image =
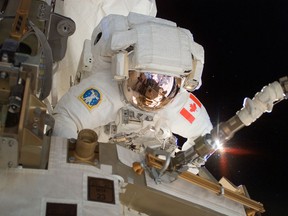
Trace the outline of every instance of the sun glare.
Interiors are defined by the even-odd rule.
[[[219,141],[221,140],[216,139],[215,142],[216,146],[218,151],[222,152],[224,148],[223,144]]]

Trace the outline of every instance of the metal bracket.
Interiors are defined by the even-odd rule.
[[[18,165],[18,142],[16,139],[8,137],[4,137],[0,136],[0,168],[16,168]]]
[[[75,22],[71,19],[61,15],[55,13],[51,13],[50,18],[48,30],[48,36],[47,36],[49,44],[52,50],[53,58],[54,61],[59,61],[63,59],[65,55],[67,47],[67,43],[68,37],[72,35],[75,32],[76,28]]]
[[[170,164],[171,160],[171,157],[169,153],[163,150],[159,149],[155,149],[147,148],[146,150],[147,156],[146,158],[145,165],[147,165],[146,169],[147,169],[153,179],[155,180],[156,184],[160,183],[161,182],[161,178],[165,173]],[[162,165],[162,166],[163,167],[155,165],[158,163],[152,159],[154,159],[156,159],[157,156],[161,156],[159,155],[165,156],[166,159]],[[155,157],[155,158],[152,158],[148,156],[151,155]],[[161,160],[160,158],[159,160]]]

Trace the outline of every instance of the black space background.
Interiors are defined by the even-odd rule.
[[[186,1],[156,0],[158,13],[157,17],[168,19],[175,22],[181,27],[189,29],[192,33],[195,41],[202,45],[205,50],[205,64],[202,79],[203,83],[201,88],[194,93],[206,107],[214,127],[218,122],[227,120],[234,115],[241,107],[245,97],[251,98],[266,85],[288,74],[287,70],[288,58],[288,0],[261,1],[257,0],[244,0],[240,1],[216,0]],[[288,117],[287,113],[288,105],[286,100],[274,106],[272,113],[264,113],[256,122],[238,132],[225,146],[253,151],[255,154],[241,155],[226,154],[228,162],[226,168],[228,172],[226,177],[236,185],[245,185],[252,199],[263,203],[266,211],[262,216],[288,216],[287,189],[288,180],[287,159],[288,142],[287,138],[288,130]],[[219,154],[214,154],[205,165],[213,175],[219,180],[221,176],[220,158]]]

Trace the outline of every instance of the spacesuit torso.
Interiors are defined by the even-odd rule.
[[[183,89],[166,108],[154,113],[150,113],[139,110],[121,100],[122,97],[119,91],[118,84],[114,81],[111,73],[103,71],[95,74],[81,81],[79,85],[71,87],[68,93],[63,96],[57,105],[54,110],[54,115],[56,122],[54,130],[54,135],[70,138],[77,138],[77,131],[86,128],[94,129],[97,133],[99,142],[107,142],[113,138],[134,133],[140,136],[151,137],[151,133],[158,136],[161,140],[170,137],[174,133],[186,138],[191,138],[192,140],[197,137],[206,133],[209,133],[212,128],[208,115],[202,103],[192,94]]]

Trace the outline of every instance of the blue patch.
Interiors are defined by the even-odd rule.
[[[92,88],[90,88],[86,90],[78,97],[83,104],[90,110],[94,108],[98,105],[99,105],[102,99],[101,93],[96,89]]]

